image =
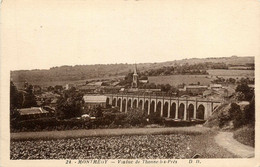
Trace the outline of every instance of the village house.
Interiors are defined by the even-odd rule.
[[[96,87],[85,85],[83,86],[81,86],[77,88],[80,92],[87,93],[95,93]]]
[[[147,76],[144,76],[140,78],[139,81],[141,83],[145,83],[143,84],[148,83],[149,83],[148,78]]]
[[[55,110],[49,110],[45,108],[45,109],[41,107],[33,107],[29,108],[26,108],[18,109],[18,115],[20,119],[29,119],[40,118],[49,117],[53,116],[55,112],[53,111]]]
[[[208,86],[198,85],[188,85],[186,86],[185,84],[184,88],[179,89],[179,91],[184,92],[187,94],[189,94],[196,95],[203,94],[204,91],[208,89]]]
[[[102,88],[102,92],[105,93],[118,93],[122,87],[120,86],[106,86]]]
[[[89,95],[84,95],[83,98],[84,104],[84,108],[82,108],[86,111],[89,111],[96,108],[96,107],[100,107],[105,108],[106,106],[106,101],[107,97],[103,95],[97,95],[87,94]]]
[[[73,86],[74,88],[74,84],[66,84],[65,86],[65,90],[68,90],[72,88]]]
[[[207,98],[211,97],[212,99],[214,98],[216,99],[218,95],[218,98],[227,98],[231,96],[235,93],[235,90],[229,87],[222,87],[220,88],[215,88],[209,89],[203,92],[203,97]]]
[[[222,88],[222,85],[220,84],[210,84],[209,89],[212,89],[216,90]]]

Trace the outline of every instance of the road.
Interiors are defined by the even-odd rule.
[[[231,132],[219,132],[215,137],[215,139],[216,143],[230,152],[242,158],[250,158],[254,157],[254,152],[255,152],[254,148],[243,144],[237,141],[233,138],[233,133]]]

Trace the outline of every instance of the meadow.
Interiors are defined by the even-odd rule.
[[[211,82],[211,78],[207,75],[170,75],[168,76],[154,76],[148,77],[150,83],[161,84],[169,84],[173,86],[177,86],[177,85],[185,83],[186,85],[193,84],[197,84],[199,81],[201,85],[209,85]]]
[[[122,78],[125,76],[112,76],[112,77],[96,78],[87,79],[83,80],[76,80],[72,81],[74,80],[62,81],[34,81],[28,82],[33,85],[38,85],[42,87],[54,86],[59,85],[65,86],[66,84],[81,85],[85,85],[86,81],[99,80],[108,80]],[[19,89],[22,89],[24,85],[24,82],[15,82],[15,86]]]
[[[254,78],[255,74],[255,70],[230,70],[220,69],[216,69],[214,70],[207,70],[207,72],[208,72],[210,76],[215,76],[227,78],[227,77],[230,78],[242,78],[242,77],[246,78],[246,77],[250,78]]]
[[[232,78],[236,79],[245,78],[254,78],[255,76],[255,71],[253,70],[231,70],[219,69],[215,69],[213,70],[208,70],[206,71],[210,74],[208,75],[179,75],[159,76],[151,76],[149,77],[149,81],[150,83],[161,84],[169,84],[173,86],[176,86],[185,83],[186,85],[193,84],[197,84],[199,81],[200,85],[207,85],[211,84],[211,81],[215,79],[217,78],[215,77]]]

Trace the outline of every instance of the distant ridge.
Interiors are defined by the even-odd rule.
[[[24,82],[25,80],[29,82],[54,81],[67,81],[84,80],[93,78],[97,78],[116,76],[122,76],[128,73],[128,72],[132,72],[134,64],[126,64],[120,63],[122,64],[110,64],[82,65],[68,66],[66,65],[58,67],[53,67],[47,70],[46,69],[42,70],[23,70],[11,71],[11,77],[14,82]],[[141,63],[137,64],[139,71],[142,71],[159,68],[166,66],[173,66],[187,64],[194,64],[210,62],[217,63],[224,63],[228,65],[243,65],[250,64],[254,63],[254,57],[246,57],[230,56],[232,57],[208,58],[195,58],[178,60],[170,61],[155,63]]]

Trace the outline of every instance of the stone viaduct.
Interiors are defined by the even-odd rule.
[[[141,95],[117,94],[108,94],[106,103],[113,106],[117,106],[121,112],[126,112],[132,108],[139,108],[145,111],[149,116],[149,114],[157,112],[161,117],[170,118],[178,120],[190,120],[195,119],[206,120],[212,113],[222,102],[220,101],[213,101],[201,98],[180,98],[164,96],[160,96],[148,95],[149,96]]]

